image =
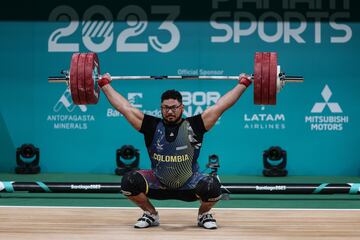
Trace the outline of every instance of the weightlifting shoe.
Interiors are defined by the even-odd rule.
[[[209,212],[206,212],[198,216],[198,226],[207,229],[216,229],[217,227],[216,221],[213,217]]]
[[[150,214],[150,212],[146,211],[145,210],[142,217],[138,219],[137,223],[133,226],[136,228],[147,228],[153,226],[158,226],[160,224],[159,219],[159,214]]]

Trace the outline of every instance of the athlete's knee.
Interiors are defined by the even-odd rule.
[[[127,173],[122,177],[121,186],[121,190],[124,195],[129,196],[135,196],[141,193],[146,193],[146,186],[147,184],[143,176],[139,173],[135,171],[132,171]]]
[[[200,198],[202,201],[207,202],[214,202],[219,201],[222,195],[221,192],[221,185],[217,178],[212,176],[207,176],[199,181],[196,187],[196,193]]]

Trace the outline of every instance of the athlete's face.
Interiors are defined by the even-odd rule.
[[[163,119],[168,123],[178,123],[180,120],[182,116],[183,110],[183,104],[178,101],[179,100],[171,99],[167,99],[162,102],[161,107]]]

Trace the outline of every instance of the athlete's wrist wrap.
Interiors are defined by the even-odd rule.
[[[101,88],[106,85],[109,84],[110,84],[110,80],[108,78],[104,77],[102,78],[99,80],[98,79],[98,84],[100,87]]]
[[[242,84],[246,86],[246,87],[250,86],[252,82],[248,77],[244,76],[240,76],[239,83],[240,84]]]

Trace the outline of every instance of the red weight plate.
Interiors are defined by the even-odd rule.
[[[254,73],[254,104],[261,104],[261,88],[262,80],[261,82],[262,76],[262,68],[261,70],[262,64],[262,52],[256,52],[255,54]]]
[[[77,85],[77,81],[78,63],[79,53],[74,53],[72,56],[70,67],[70,84],[69,82],[70,88],[71,96],[74,104],[80,104],[78,93]]]
[[[271,52],[270,55],[270,63],[269,82],[269,104],[274,105],[276,104],[277,84],[277,53],[275,52]]]
[[[99,98],[100,87],[97,84],[97,78],[100,74],[100,68],[98,58],[96,53],[87,53],[86,57],[85,68],[85,83],[86,95],[87,103],[90,104],[95,104],[98,102]]]
[[[86,53],[81,53],[78,60],[78,71],[77,84],[79,99],[80,104],[87,104],[85,86],[85,67]]]
[[[270,54],[269,52],[265,52],[263,53],[262,66],[262,76],[261,83],[262,81],[261,90],[262,94],[261,95],[261,104],[264,105],[268,105],[269,93],[269,81],[270,63]]]

